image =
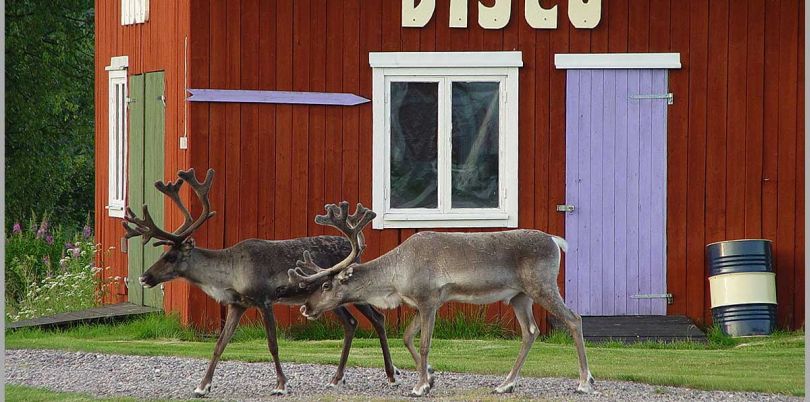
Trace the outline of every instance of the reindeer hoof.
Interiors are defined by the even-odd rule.
[[[204,397],[209,393],[211,388],[211,384],[210,383],[205,386],[205,387],[201,388],[199,387],[195,388],[194,392],[194,396],[198,398],[200,398]]]
[[[346,381],[345,376],[339,379],[337,378],[333,378],[327,386],[328,387],[332,388],[337,386],[340,385],[345,385],[346,383]]]
[[[598,394],[598,392],[594,391],[592,385],[596,383],[593,377],[589,371],[587,377],[587,378],[583,383],[581,380],[577,388],[577,393],[592,394]]]
[[[513,392],[516,386],[517,385],[513,382],[509,382],[511,383],[503,384],[501,385],[496,388],[494,392],[498,394],[511,393]]]
[[[425,396],[429,393],[430,389],[431,388],[429,384],[421,384],[423,385],[418,385],[413,388],[410,394],[410,396],[414,397],[418,397]]]
[[[595,394],[595,392],[593,388],[590,383],[589,381],[588,383],[584,384],[585,385],[581,384],[577,387],[576,393],[588,394]]]
[[[428,381],[430,388],[434,387],[435,381],[435,377],[434,373],[435,373],[434,369],[429,365],[427,365]]]
[[[395,377],[393,380],[391,379],[388,380],[388,386],[391,387],[398,387],[401,383],[398,378]]]
[[[278,387],[272,390],[270,394],[273,395],[285,395],[287,394],[287,390],[286,386],[282,387]]]

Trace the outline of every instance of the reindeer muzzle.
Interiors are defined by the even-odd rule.
[[[318,314],[312,315],[308,313],[308,310],[306,305],[302,305],[299,309],[299,310],[303,316],[309,320],[317,320],[320,316],[320,314]]]
[[[157,283],[151,275],[147,276],[148,275],[143,275],[139,277],[139,282],[141,286],[145,288],[149,288],[153,287],[158,284]]]

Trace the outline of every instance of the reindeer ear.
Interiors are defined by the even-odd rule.
[[[182,244],[182,250],[185,251],[189,251],[192,249],[196,247],[196,243],[194,239],[190,237],[189,236]]]
[[[353,267],[349,267],[343,271],[338,275],[339,282],[343,284],[345,284],[351,277],[353,273]]]

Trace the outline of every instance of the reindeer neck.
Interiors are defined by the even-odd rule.
[[[231,250],[225,249],[214,250],[199,248],[195,248],[191,251],[188,264],[189,268],[181,275],[186,279],[198,285],[205,285],[220,288],[229,288],[233,286],[234,270],[234,264],[235,260]]]
[[[351,282],[355,285],[351,287],[357,295],[363,294],[368,295],[386,296],[396,292],[399,277],[395,273],[400,271],[396,265],[396,258],[389,253],[381,257],[371,261],[354,265],[352,275]]]

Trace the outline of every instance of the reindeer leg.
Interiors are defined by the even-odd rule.
[[[328,385],[331,386],[335,386],[341,383],[345,383],[344,375],[345,367],[348,357],[355,332],[358,324],[357,321],[346,307],[340,306],[333,311],[341,322],[344,328],[344,338],[343,347],[337,371]]]
[[[430,379],[431,375],[428,371],[428,356],[430,349],[432,335],[435,323],[436,307],[428,307],[430,308],[421,309],[419,314],[420,318],[421,333],[420,338],[420,358],[418,364],[418,369],[420,377],[418,382],[411,392],[411,396],[425,396],[431,390]]]
[[[220,334],[215,347],[213,356],[209,364],[206,374],[198,387],[194,391],[195,397],[202,397],[209,393],[214,371],[222,353],[230,340],[241,318],[245,312],[247,308],[237,305],[231,304],[227,306],[227,316],[225,325]]]
[[[412,356],[415,363],[415,366],[418,370],[420,366],[420,360],[419,355],[415,347],[413,342],[416,332],[420,330],[420,317],[418,311],[413,317],[411,321],[404,331],[403,337],[403,341],[406,347]]]
[[[585,350],[583,333],[582,328],[582,321],[580,316],[566,306],[558,290],[553,291],[555,292],[550,292],[548,297],[539,298],[542,302],[543,307],[556,317],[565,323],[574,341],[578,356],[580,368],[580,380],[577,388],[577,392],[590,394],[595,392],[593,389],[594,379],[590,372]]]
[[[514,391],[519,373],[534,342],[539,335],[539,330],[534,319],[532,311],[532,299],[528,297],[525,293],[521,293],[510,300],[512,306],[521,328],[522,334],[522,342],[520,351],[513,368],[503,383],[495,389],[495,393],[508,393]]]
[[[411,354],[414,360],[416,369],[419,370],[420,364],[420,357],[413,343],[416,332],[421,330],[420,315],[417,311],[403,334],[403,340],[406,347]],[[434,371],[432,367],[428,363],[427,368],[430,384],[432,387],[434,380],[433,375]]]
[[[368,304],[356,304],[355,306],[371,323],[378,335],[383,355],[385,370],[388,379],[389,385],[394,386],[400,385],[396,376],[399,374],[398,369],[393,365],[388,344],[387,336],[384,324],[385,322],[385,316]]]
[[[286,376],[283,373],[278,353],[278,346],[276,328],[276,323],[272,304],[261,307],[263,320],[268,342],[268,347],[274,362],[277,380],[277,386],[271,391],[271,395],[283,395],[287,393],[286,381],[287,382]]]

